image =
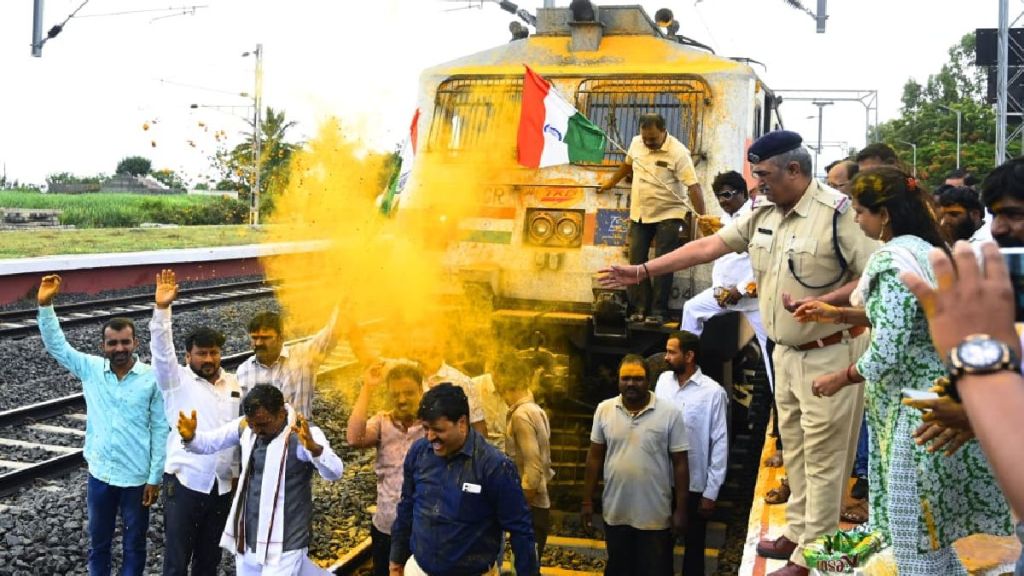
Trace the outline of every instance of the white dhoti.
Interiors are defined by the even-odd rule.
[[[751,326],[759,343],[770,387],[774,390],[773,376],[767,346],[767,335],[761,319],[757,300],[745,297],[740,300],[737,304],[723,308],[719,306],[714,297],[714,288],[708,288],[685,302],[683,309],[680,329],[698,335],[702,333],[705,322],[711,318],[730,312],[740,312]]]
[[[307,555],[308,548],[282,552],[280,560],[277,564],[270,566],[263,566],[259,564],[256,554],[248,550],[244,555],[240,554],[235,554],[236,566],[236,572],[238,576],[329,576],[330,572],[319,567],[310,560]]]

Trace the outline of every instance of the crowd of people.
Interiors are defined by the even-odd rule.
[[[851,518],[882,534],[903,576],[966,573],[951,543],[972,533],[1012,534],[1012,510],[1024,511],[1024,469],[1017,454],[1023,432],[1012,424],[1024,408],[1020,371],[1021,340],[1014,328],[1014,297],[1003,261],[989,238],[1006,247],[1024,246],[1024,157],[995,168],[976,192],[968,174],[957,173],[933,196],[899,167],[891,148],[878,143],[827,169],[829,187],[813,178],[810,156],[795,132],[770,132],[748,147],[755,187],[737,172],[720,173],[711,186],[723,214],[707,216],[687,148],[667,134],[664,118],[645,115],[624,163],[602,190],[632,174],[630,264],[603,269],[600,282],[613,287],[649,285],[630,292],[634,321],[663,327],[672,272],[713,261],[712,287],[685,302],[680,329],[666,333],[662,373],[640,355],[626,355],[617,367],[618,395],[600,402],[594,411],[582,493],[581,523],[589,530],[600,518],[610,575],[672,575],[675,539],[684,540],[683,574],[704,574],[706,521],[714,514],[727,469],[729,399],[723,387],[700,370],[703,322],[728,311],[742,313],[754,330],[775,397],[775,420],[788,481],[772,498],[787,502],[785,532],[757,544],[758,554],[788,561],[774,576],[807,576],[803,548]],[[350,448],[376,450],[377,504],[370,527],[375,575],[497,574],[508,544],[517,575],[538,575],[550,525],[551,428],[547,413],[534,397],[540,375],[529,359],[509,351],[490,361],[483,376],[471,377],[447,362],[441,342],[414,337],[410,360],[374,360],[336,308],[315,337],[286,347],[280,315],[261,312],[247,326],[255,354],[232,375],[220,366],[225,337],[216,327],[199,327],[184,338],[184,366],[177,361],[171,309],[179,290],[173,270],[157,274],[150,334],[151,366],[138,360],[136,326],[126,318],[104,323],[99,357],[76,350],[65,339],[52,305],[62,285],[59,275],[42,278],[38,294],[40,332],[48,353],[81,380],[88,407],[86,455],[90,575],[109,575],[116,518],[122,516],[124,574],[143,574],[150,507],[162,496],[165,505],[163,574],[215,574],[227,549],[239,575],[309,575],[326,573],[310,560],[313,474],[336,482],[345,467],[321,429],[311,422],[318,366],[346,332],[365,368],[345,434]],[[703,238],[677,246],[686,212],[696,211]],[[851,475],[861,509],[842,508]],[[371,415],[370,406],[383,394],[389,408]]]
[[[1021,343],[1014,329],[1014,298],[1006,267],[990,238],[1002,247],[1024,246],[1024,158],[997,167],[982,183],[980,195],[969,173],[957,170],[932,195],[902,169],[892,148],[882,143],[870,144],[854,158],[827,167],[828,187],[813,177],[810,156],[797,133],[777,130],[756,140],[748,149],[755,198],[746,212],[729,199],[735,189],[746,192],[747,186],[730,173],[719,175],[713,187],[725,215],[720,220],[700,217],[704,236],[672,251],[602,270],[605,287],[622,287],[662,278],[699,264],[715,262],[712,288],[684,304],[683,325],[698,326],[706,316],[736,310],[745,314],[771,362],[777,418],[788,482],[765,499],[772,503],[788,502],[784,533],[758,542],[757,553],[788,562],[772,576],[803,576],[810,573],[802,551],[814,540],[837,531],[841,517],[881,533],[903,575],[967,574],[951,544],[959,538],[976,533],[1013,534],[1011,507],[1019,514],[1019,463],[1002,444],[997,448],[990,414],[1007,412],[989,395],[990,404],[960,405],[956,392],[970,379],[1019,381]],[[972,308],[1001,310],[1001,315],[979,315],[965,326],[952,326],[947,318]],[[947,296],[967,282],[974,295],[954,304]],[[739,254],[748,257],[741,272],[721,273]],[[842,507],[850,473],[859,479],[852,485],[853,506]],[[741,307],[744,298],[756,299],[756,315]],[[977,261],[983,252],[986,272],[980,282]],[[980,418],[986,419],[988,438],[978,434]],[[694,419],[683,399],[684,419]],[[962,310],[939,309],[937,301]]]

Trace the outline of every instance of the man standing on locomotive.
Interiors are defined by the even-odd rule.
[[[759,291],[761,312],[769,337],[775,342],[776,394],[782,439],[786,449],[786,462],[792,494],[786,512],[787,527],[781,537],[761,541],[756,549],[763,556],[791,561],[772,576],[805,576],[809,573],[802,555],[803,545],[837,529],[846,476],[849,471],[863,408],[863,392],[847,388],[840,392],[847,396],[829,401],[811,394],[811,382],[819,376],[856,361],[869,343],[862,327],[822,325],[814,327],[797,322],[786,308],[807,297],[844,303],[877,243],[859,231],[847,197],[816,182],[811,175],[811,159],[798,133],[776,130],[752,143],[748,155],[761,192],[752,210],[712,236],[692,242],[674,252],[641,265],[615,266],[603,271],[602,283],[607,287],[635,284],[641,279],[666,274],[716,259],[730,251],[749,252]]]
[[[691,205],[698,215],[705,213],[703,192],[696,175],[690,152],[680,141],[667,132],[665,120],[660,114],[646,114],[640,117],[640,135],[633,138],[623,163],[608,181],[599,188],[599,192],[609,191],[626,176],[632,175],[629,235],[629,260],[631,264],[639,264],[647,260],[652,240],[655,246],[656,257],[667,254],[680,246],[680,231]],[[630,305],[633,311],[629,321],[661,325],[667,317],[672,278],[669,273],[655,280],[645,279],[629,292]],[[683,198],[683,185],[688,190],[689,202]]]

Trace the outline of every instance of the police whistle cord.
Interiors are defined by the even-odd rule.
[[[685,195],[677,194],[676,190],[664,182],[655,174],[643,165],[633,162],[634,169],[638,166],[660,186],[679,198],[687,209],[688,209],[695,215],[699,216],[700,214]],[[620,152],[625,156],[628,156],[628,152],[616,141],[606,134],[607,140]]]

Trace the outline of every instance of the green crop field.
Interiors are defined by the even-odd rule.
[[[148,195],[117,193],[64,194],[44,194],[32,191],[0,190],[0,208],[23,208],[58,209],[63,211],[60,218],[62,224],[83,228],[119,228],[134,227],[146,222],[187,225],[241,224],[246,220],[247,206],[241,201],[220,197],[191,195]]]
[[[263,240],[263,233],[244,225],[230,226],[190,226],[177,228],[145,229],[134,228],[58,230],[37,229],[0,231],[0,259],[43,256],[61,254],[78,254],[144,251],[150,250],[255,244]]]

